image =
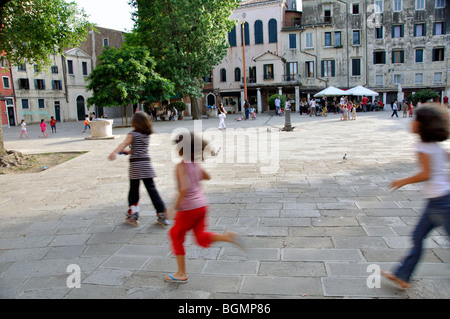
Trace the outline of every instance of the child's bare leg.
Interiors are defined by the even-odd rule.
[[[188,277],[186,271],[185,256],[183,255],[177,255],[176,258],[178,267],[178,271],[175,273],[171,274],[172,277],[176,279],[182,280],[186,280]],[[172,278],[168,277],[170,276],[168,275],[166,276],[166,280],[171,280]]]
[[[215,242],[219,241],[228,242],[234,244],[240,248],[244,250],[245,250],[244,246],[242,242],[238,233],[230,231],[226,231],[222,234],[213,233],[210,241]]]

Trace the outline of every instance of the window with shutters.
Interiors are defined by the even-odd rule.
[[[322,77],[334,77],[335,75],[335,60],[323,60],[321,61],[322,67]]]
[[[384,51],[375,51],[373,54],[374,65],[375,64],[385,64],[386,62],[386,52]]]
[[[330,32],[325,32],[324,35],[324,45],[327,47],[332,46],[332,33]]]
[[[417,23],[415,24],[414,25],[414,37],[421,37],[426,36],[426,24],[424,23]]]
[[[392,30],[392,38],[400,38],[404,36],[404,26],[402,25],[393,25]]]
[[[376,75],[375,78],[375,85],[378,86],[383,86],[384,84],[384,75]]]
[[[424,10],[425,8],[425,0],[415,0],[415,9],[418,10]]]
[[[269,43],[277,43],[277,33],[278,35],[277,28],[277,21],[274,19],[270,19],[268,23],[269,37]]]
[[[393,50],[392,53],[392,63],[404,63],[404,50]]]
[[[226,82],[226,69],[222,68],[220,71],[220,82]]]
[[[228,33],[228,39],[230,47],[235,47],[237,45],[236,36],[236,26],[229,32]]]
[[[52,83],[52,89],[55,90],[62,90],[62,81],[60,80],[53,80]]]
[[[417,84],[423,84],[423,73],[416,73],[415,75],[415,79],[414,83]]]
[[[235,82],[240,82],[241,80],[241,69],[238,67],[236,67],[234,72]]]
[[[263,23],[261,20],[257,20],[254,24],[254,30],[255,44],[263,44]]]
[[[381,27],[376,27],[375,30],[375,39],[383,39],[384,35],[383,34],[383,26],[379,26]]]
[[[358,59],[352,59],[352,76],[361,76],[361,59],[357,58]]]
[[[38,90],[45,90],[45,80],[41,79],[35,79],[35,89]]]
[[[245,38],[245,45],[249,45],[250,43],[249,26],[248,22],[245,22],[241,31],[241,45],[243,45],[243,42]]]
[[[445,0],[435,0],[435,8],[437,9],[444,8],[445,6]]]
[[[311,33],[306,33],[306,48],[311,48],[315,47],[313,45],[313,34]]]
[[[393,0],[393,10],[394,12],[398,12],[402,11],[402,0]]]
[[[432,60],[433,62],[440,61],[444,61],[444,48],[433,48],[432,53]]]
[[[42,109],[45,108],[45,100],[43,99],[38,99],[38,108]]]
[[[264,75],[264,79],[274,79],[274,69],[273,64],[265,64],[263,65]]]
[[[446,33],[446,23],[444,22],[436,22],[434,23],[433,24],[433,35],[445,35]]]
[[[19,81],[19,89],[29,89],[29,79],[25,78],[20,78]]]
[[[415,62],[418,63],[423,63],[424,61],[424,49],[416,49],[415,52]]]
[[[296,43],[296,34],[289,34],[289,48],[293,50],[295,50],[297,48]]]
[[[308,78],[314,77],[314,61],[306,61],[305,64],[305,68],[306,72],[305,76]]]
[[[73,65],[73,61],[71,60],[67,60],[68,72],[68,74],[73,75],[74,73]]]
[[[393,74],[393,84],[399,85],[397,84],[403,84],[403,74]]]
[[[443,73],[441,72],[435,72],[434,75],[434,84],[439,84],[443,83]]]
[[[353,45],[359,45],[361,44],[360,37],[360,31],[358,30],[353,30]]]

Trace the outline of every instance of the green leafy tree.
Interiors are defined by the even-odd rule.
[[[12,65],[23,64],[36,64],[41,68],[48,66],[52,63],[51,54],[63,53],[64,48],[75,47],[87,37],[89,27],[94,27],[88,21],[85,13],[77,8],[75,3],[68,3],[63,0],[0,0],[0,52],[4,52],[7,58]],[[6,154],[4,147],[2,131],[0,126],[0,156]]]
[[[125,46],[121,48],[106,48],[99,57],[100,63],[91,73],[87,79],[89,82],[87,88],[93,92],[93,96],[87,100],[88,105],[94,105],[102,107],[109,106],[125,106],[142,102],[146,97],[150,97],[160,99],[167,99],[173,92],[174,86],[170,81],[160,76],[155,70],[156,62],[150,55],[149,50],[145,47],[135,47]]]
[[[270,108],[271,109],[275,109],[275,101],[279,96],[280,98],[280,107],[283,108],[285,107],[286,97],[287,96],[276,94],[270,96],[267,102]]]
[[[428,89],[423,89],[425,90],[421,90],[414,94],[408,96],[407,99],[408,102],[412,101],[414,105],[417,105],[418,102],[424,103],[431,99],[437,99],[439,98],[439,94],[436,92],[432,90]]]
[[[240,0],[131,0],[130,3],[136,10],[134,14],[135,28],[133,33],[127,37],[127,41],[135,45],[144,45],[150,48],[158,64],[156,69],[160,74],[169,79],[175,84],[175,91],[182,96],[190,96],[193,119],[200,119],[200,113],[196,98],[201,97],[201,89],[204,84],[203,77],[209,75],[213,67],[221,62],[226,55],[228,46],[227,37],[227,32],[233,28],[235,22],[229,19],[232,11],[239,6]]]

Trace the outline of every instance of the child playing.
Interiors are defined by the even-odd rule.
[[[176,212],[175,222],[169,233],[172,243],[173,250],[176,257],[178,268],[178,272],[169,274],[164,279],[169,282],[184,283],[189,281],[186,271],[184,242],[186,233],[192,229],[196,238],[198,244],[203,247],[209,247],[211,243],[219,241],[229,242],[238,245],[238,235],[233,232],[227,231],[223,234],[210,233],[205,230],[206,224],[206,217],[208,209],[208,202],[200,184],[200,180],[210,180],[210,175],[204,171],[198,162],[203,160],[203,151],[207,144],[202,138],[192,134],[186,136],[180,136],[176,142],[185,147],[180,148],[179,156],[182,156],[182,160],[175,168],[179,194],[176,202],[174,208]],[[190,136],[190,142],[183,139],[189,139]]]
[[[143,180],[145,186],[156,210],[157,220],[160,225],[164,226],[168,226],[169,224],[166,218],[166,208],[156,188],[153,180],[156,176],[148,152],[150,135],[153,133],[152,124],[146,113],[142,112],[136,112],[132,119],[132,123],[134,130],[128,134],[124,141],[109,155],[109,160],[114,160],[119,153],[127,154],[126,148],[131,145],[129,173],[130,182],[130,186],[128,198],[129,208],[126,214],[126,222],[135,226],[139,226],[139,208],[138,206],[140,181]]]
[[[47,124],[46,124],[44,119],[41,119],[40,128],[41,126],[41,131],[43,135],[42,137],[44,138],[48,137],[48,132],[46,135],[46,128]]]
[[[415,119],[412,124],[412,132],[420,136],[421,141],[417,143],[416,148],[421,169],[419,173],[410,177],[393,181],[390,187],[397,189],[407,184],[424,182],[422,192],[427,201],[425,209],[412,235],[413,247],[408,255],[394,273],[382,271],[383,275],[396,283],[402,288],[407,288],[411,286],[410,281],[411,276],[421,256],[423,240],[433,228],[443,225],[446,232],[450,237],[450,184],[449,177],[445,170],[445,166],[450,160],[450,155],[437,143],[447,139],[449,135],[448,119],[439,108],[431,105],[424,105],[416,109]]]
[[[351,110],[351,120],[356,120],[356,108],[355,104],[352,103]]]
[[[27,135],[26,123],[24,119],[22,119],[21,122],[21,131],[20,138],[22,138],[22,136],[24,133],[26,137],[29,138],[28,133]]]
[[[51,116],[50,124],[52,131],[52,133],[56,133],[56,125],[57,121],[55,120],[53,116]]]
[[[88,115],[85,115],[84,126],[85,124],[84,131],[82,133],[84,134],[85,133],[87,128],[91,129],[90,128]]]
[[[413,104],[414,103],[410,102],[408,107],[409,111],[409,117],[413,117]]]
[[[252,119],[256,119],[256,111],[254,107],[252,107],[250,111],[251,115],[251,119],[254,120]]]

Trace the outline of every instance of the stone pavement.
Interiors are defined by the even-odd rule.
[[[145,190],[141,185],[141,226],[135,227],[124,224],[124,214],[127,208],[128,176],[128,159],[123,155],[111,163],[106,157],[123,139],[130,129],[114,128],[115,140],[86,140],[82,133],[83,123],[58,123],[58,132],[45,139],[39,138],[38,125],[28,125],[29,139],[19,139],[20,127],[3,128],[6,148],[31,153],[71,151],[88,151],[83,155],[40,173],[0,176],[0,298],[184,298],[188,299],[207,298],[446,298],[450,298],[450,243],[442,229],[436,229],[426,241],[426,250],[415,276],[413,289],[401,291],[382,278],[379,287],[368,288],[367,281],[377,284],[376,269],[390,270],[400,261],[411,245],[410,234],[423,208],[420,185],[410,185],[394,192],[387,187],[393,179],[413,174],[417,166],[413,145],[416,137],[409,133],[410,118],[391,118],[388,111],[357,114],[357,120],[342,122],[336,114],[320,117],[292,114],[293,132],[282,132],[284,117],[261,115],[254,121],[235,121],[233,115],[227,115],[227,131],[217,131],[218,119],[203,119],[200,126],[220,150],[218,157],[206,161],[204,165],[213,178],[203,184],[210,203],[209,227],[214,231],[234,230],[243,235],[248,248],[246,253],[226,243],[213,245],[206,249],[199,248],[190,234],[187,243],[187,266],[190,282],[184,285],[165,283],[164,278],[167,273],[176,271],[176,262],[170,251],[167,229],[157,226],[154,209]],[[171,134],[176,127],[199,128],[199,123],[186,119],[179,122],[154,122],[155,133],[151,138],[150,153],[158,176],[155,180],[159,191],[168,206],[174,201],[176,186],[173,171]],[[81,271],[80,289],[67,287],[77,283],[77,268]],[[450,151],[450,141],[443,143]]]

